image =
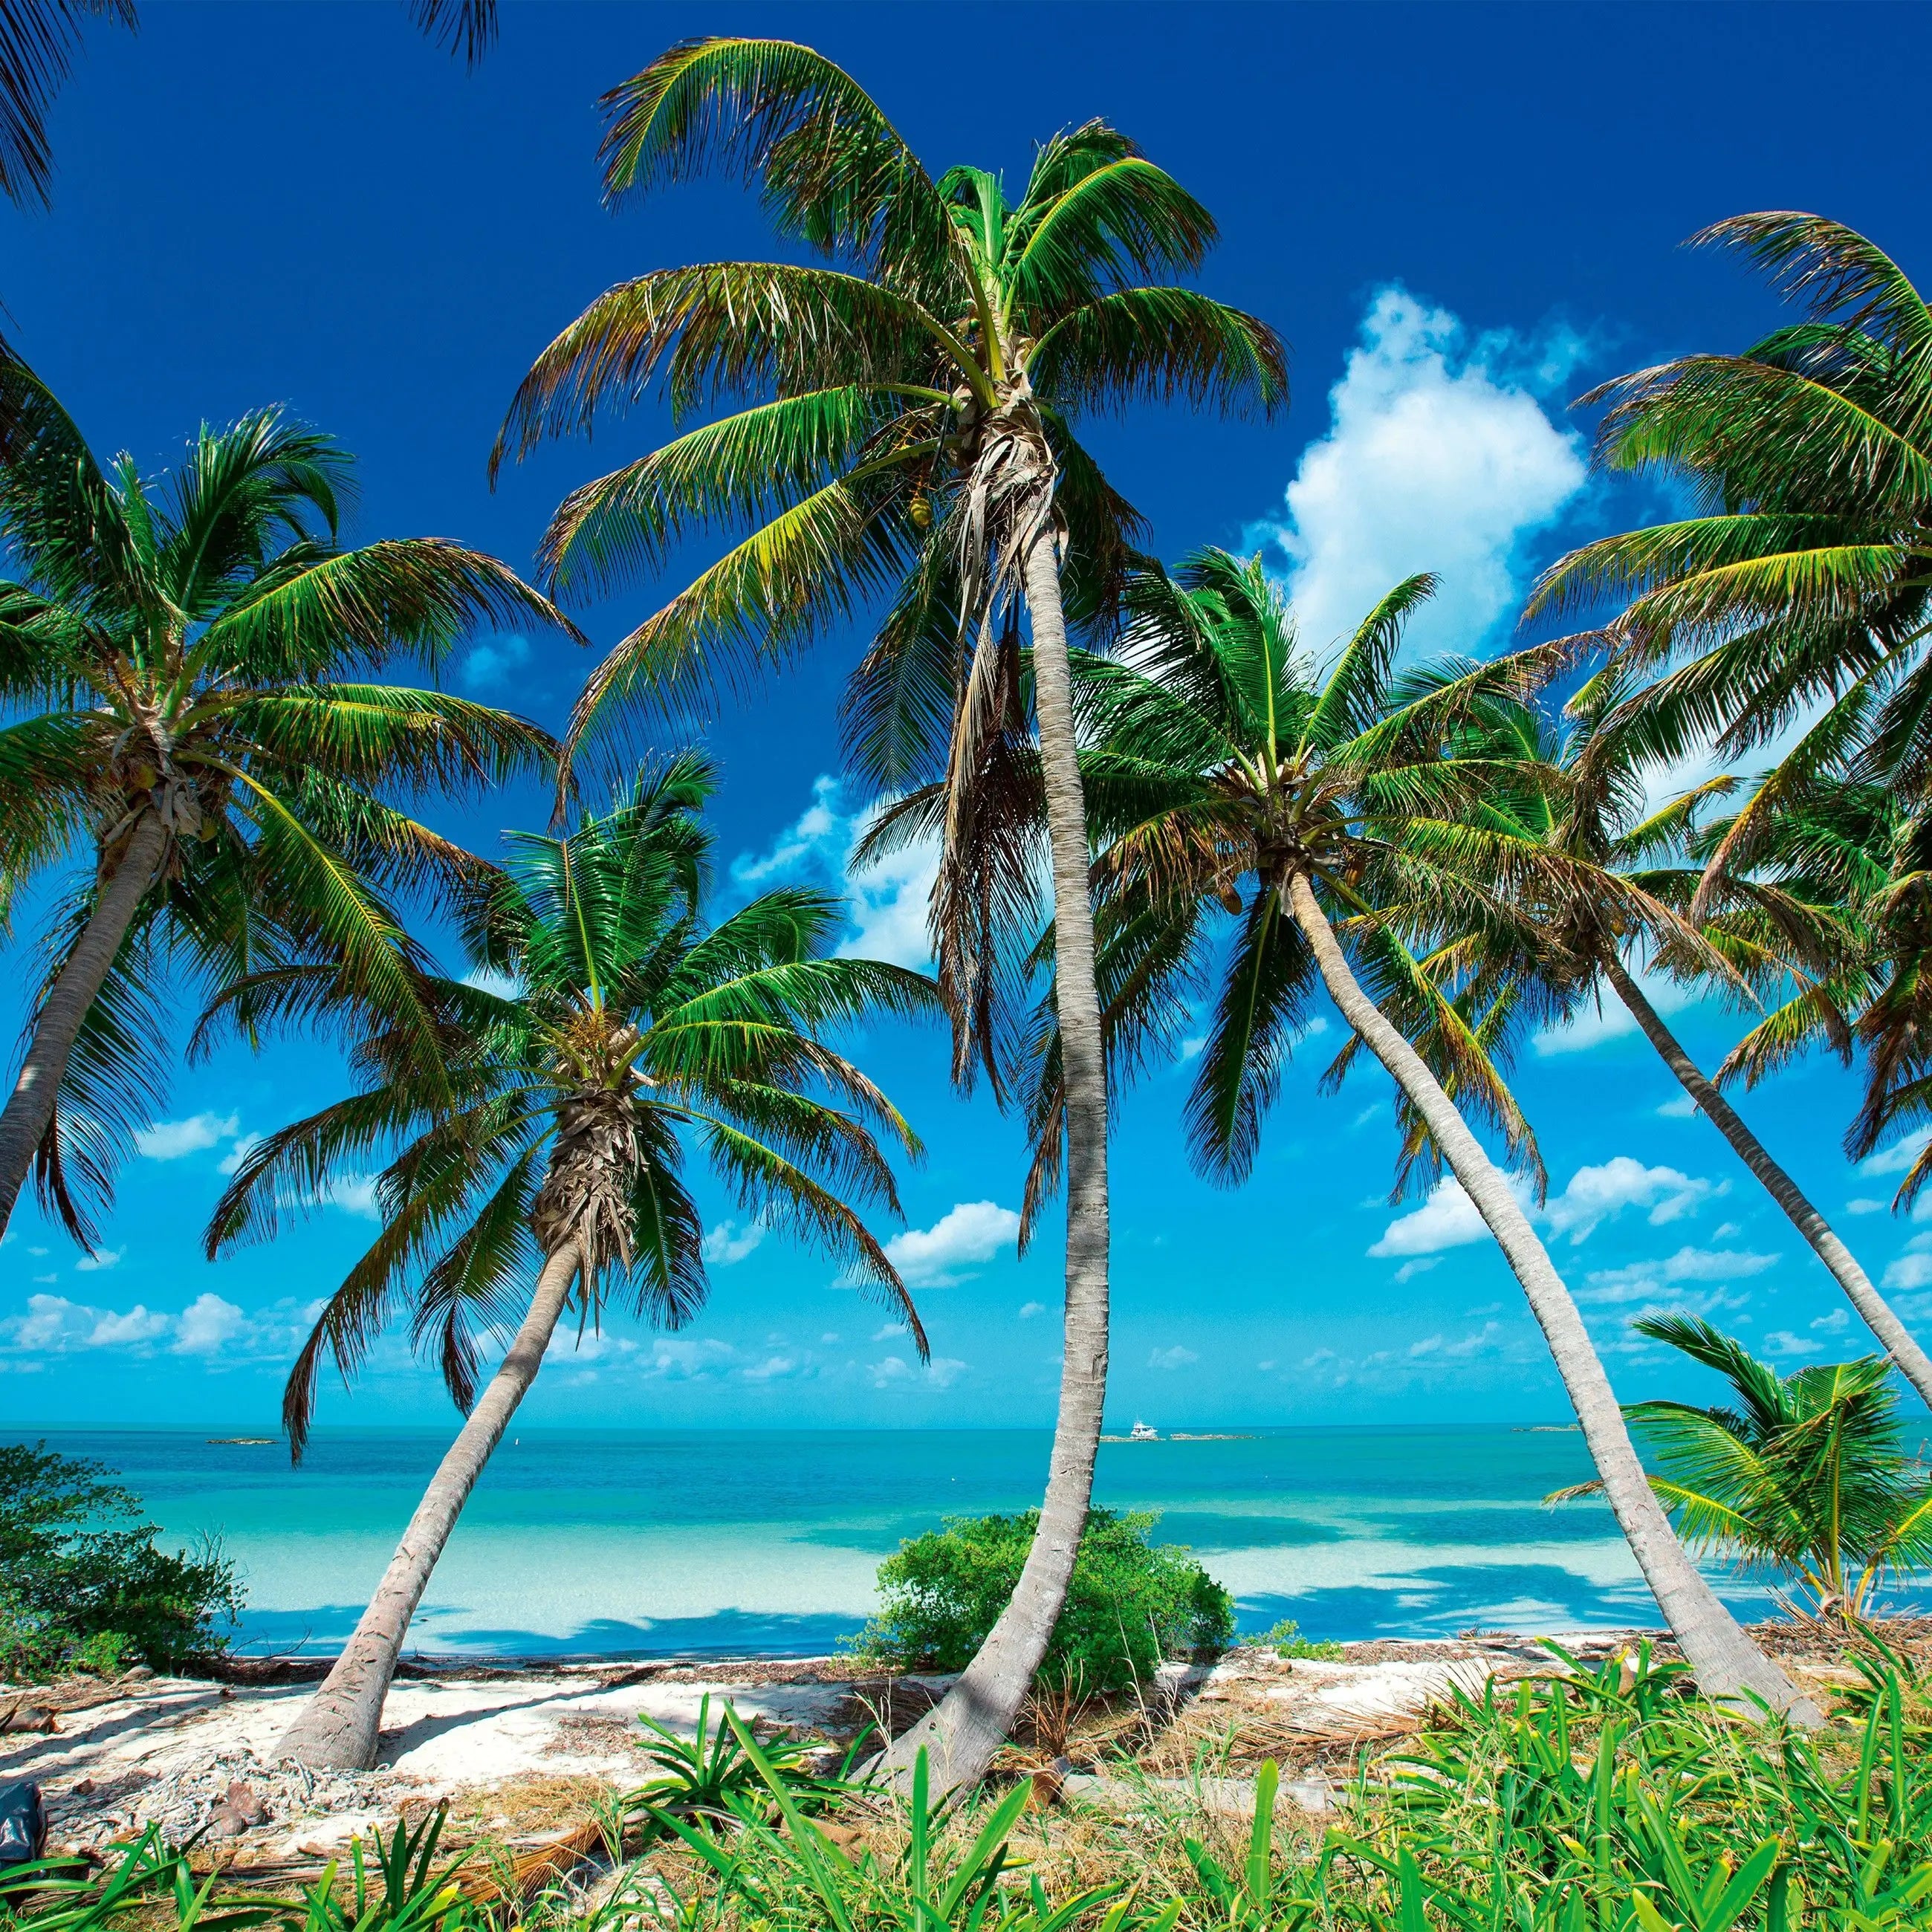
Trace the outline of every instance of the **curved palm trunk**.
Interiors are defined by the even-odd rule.
[[[440,1462],[352,1638],[280,1747],[278,1755],[314,1768],[370,1768],[376,1762],[381,1712],[406,1630],[464,1506],[508,1423],[536,1378],[578,1271],[578,1246],[571,1240],[548,1256],[538,1276],[531,1305],[500,1366]]]
[[[1508,1184],[1420,1057],[1357,982],[1306,875],[1296,874],[1286,890],[1291,910],[1314,951],[1326,986],[1343,1016],[1423,1115],[1446,1160],[1503,1251],[1545,1336],[1616,1517],[1666,1622],[1706,1696],[1744,1705],[1752,1695],[1807,1725],[1822,1721],[1820,1712],[1751,1642],[1683,1550],[1643,1472],[1614,1394],[1572,1298]]]
[[[1067,644],[1053,538],[1036,540],[1026,559],[1024,582],[1031,622],[1037,711],[1054,880],[1058,1016],[1062,1046],[1067,1150],[1067,1231],[1063,1372],[1058,1419],[1039,1528],[1011,1599],[968,1669],[942,1702],[888,1750],[884,1767],[903,1780],[922,1748],[928,1752],[934,1802],[980,1778],[1011,1730],[1046,1654],[1066,1594],[1089,1505],[1106,1391],[1108,1318],[1106,1082],[1094,964],[1084,799],[1075,744]]]
[[[1602,964],[1605,976],[1654,1048],[1700,1108],[1714,1124],[1827,1267],[1858,1316],[1928,1407],[1932,1408],[1932,1362],[1844,1245],[1786,1172],[1774,1160],[1723,1096],[1689,1057],[1637,985],[1614,957],[1606,956]]]
[[[95,906],[38,1016],[23,1064],[0,1118],[0,1232],[4,1231],[51,1120],[69,1054],[166,851],[168,832],[158,817],[148,812],[135,825],[119,862],[97,896]]]

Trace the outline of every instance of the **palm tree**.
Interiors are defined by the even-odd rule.
[[[1917,798],[1932,771],[1932,313],[1899,267],[1863,236],[1814,214],[1778,212],[1738,216],[1693,238],[1744,250],[1806,314],[1738,356],[1694,355],[1619,379],[1581,399],[1609,404],[1598,435],[1598,460],[1613,470],[1660,472],[1692,490],[1700,514],[1583,545],[1551,566],[1530,600],[1525,619],[1605,598],[1628,602],[1608,632],[1630,667],[1663,673],[1633,698],[1653,757],[1691,755],[1712,734],[1726,764],[1792,731],[1797,734],[1711,859],[1711,878],[1746,870],[1776,811],[1844,777],[1887,783]]]
[[[598,1322],[616,1282],[638,1315],[672,1328],[688,1321],[706,1297],[701,1217],[682,1176],[686,1143],[694,1139],[746,1210],[849,1262],[855,1280],[884,1293],[926,1352],[925,1334],[892,1262],[844,1197],[853,1193],[899,1212],[877,1131],[916,1154],[919,1143],[883,1094],[821,1038],[836,1024],[932,1010],[932,982],[897,967],[827,956],[843,925],[843,903],[812,890],[773,891],[706,930],[699,919],[712,843],[700,815],[714,780],[701,758],[676,758],[564,836],[514,835],[508,871],[464,910],[475,966],[515,980],[508,994],[431,976],[424,990],[441,1016],[447,1082],[427,1080],[414,1042],[377,1032],[358,1044],[361,1090],[269,1136],[247,1154],[209,1224],[209,1256],[266,1236],[380,1150],[400,1148],[376,1181],[385,1226],[321,1313],[287,1381],[283,1413],[293,1454],[302,1455],[323,1356],[351,1377],[375,1336],[406,1306],[416,1344],[433,1346],[453,1398],[467,1413],[352,1638],[280,1749],[313,1767],[373,1765],[382,1707],[408,1625],[465,1502],[534,1377],[566,1309]],[[310,1012],[327,992],[298,974],[278,974],[244,990],[259,1006]],[[506,1354],[478,1399],[476,1332],[514,1325]]]
[[[1652,1486],[1694,1544],[1733,1556],[1746,1569],[1798,1577],[1812,1594],[1816,1616],[1858,1618],[1880,1580],[1932,1563],[1932,1472],[1905,1454],[1889,1362],[1881,1357],[1803,1368],[1784,1378],[1702,1319],[1680,1314],[1640,1318],[1632,1328],[1724,1376],[1733,1392],[1733,1404],[1706,1408],[1664,1400],[1633,1405],[1626,1415],[1655,1450],[1662,1471]],[[1556,1493],[1552,1502],[1595,1492],[1601,1485],[1591,1483]]]
[[[104,18],[134,31],[139,26],[136,0],[0,0],[0,193],[17,203],[48,202],[53,166],[46,120],[56,96],[70,73],[86,20]],[[443,44],[460,48],[472,65],[496,34],[496,0],[406,0],[411,17],[422,30]]]
[[[969,865],[974,817],[1011,776],[1010,738],[1024,727],[1018,614],[1029,620],[1064,1024],[1069,1184],[1064,1363],[1058,1423],[1038,1537],[1010,1605],[954,1692],[891,1754],[902,1771],[928,1748],[939,1795],[979,1778],[1019,1710],[1063,1603],[1088,1502],[1105,1388],[1108,1326],[1105,1078],[1093,980],[1084,817],[1072,728],[1066,624],[1109,604],[1138,524],[1072,434],[1079,413],[1150,397],[1273,410],[1286,395],[1282,347],[1263,324],[1160,276],[1196,268],[1216,236],[1208,212],[1118,132],[1096,121],[1043,143],[1016,204],[992,173],[959,166],[934,182],[865,92],[821,56],[790,43],[718,39],[680,44],[607,98],[606,188],[611,200],[716,166],[759,183],[779,232],[826,257],[825,266],[725,261],[649,272],[602,296],[541,355],[512,404],[497,454],[578,430],[661,383],[676,418],[743,403],[572,494],[549,528],[543,552],[556,586],[602,586],[659,561],[680,538],[715,525],[750,532],[617,646],[592,675],[572,719],[569,744],[620,715],[700,703],[719,686],[748,683],[879,598],[892,602],[848,695],[848,734],[855,764],[883,790],[954,774],[940,891],[940,983],[956,1020],[956,1072],[970,1084],[977,1045],[994,1076],[995,906]]]
[[[1932,1407],[1932,1362],[1837,1234],[1682,1045],[1623,960],[1624,949],[1647,944],[1666,970],[1738,988],[1742,978],[1802,975],[1796,1008],[1822,1026],[1834,1012],[1808,961],[1841,976],[1843,920],[1822,916],[1814,899],[1762,877],[1726,881],[1729,914],[1700,933],[1682,914],[1698,896],[1700,871],[1683,862],[1698,841],[1697,810],[1736,787],[1730,777],[1705,781],[1655,812],[1647,809],[1646,734],[1629,728],[1642,710],[1628,701],[1624,667],[1601,672],[1570,705],[1568,728],[1554,730],[1531,706],[1490,705],[1481,722],[1465,729],[1457,751],[1493,766],[1497,779],[1472,795],[1472,823],[1511,838],[1529,838],[1580,862],[1574,890],[1520,907],[1532,946],[1498,954],[1478,934],[1459,960],[1474,965],[1477,978],[1510,982],[1493,993],[1516,1006],[1516,1022],[1567,1018],[1610,989],[1701,1112],[1718,1130],[1826,1265],[1856,1311],[1928,1406]],[[1595,889],[1598,874],[1617,872],[1628,889],[1614,898]],[[1518,997],[1524,980],[1535,981],[1545,996],[1532,1008]],[[1533,890],[1547,894],[1552,881],[1538,877]],[[1721,846],[1726,826],[1702,842]]]
[[[1246,907],[1220,983],[1187,1113],[1197,1162],[1220,1178],[1244,1177],[1318,976],[1357,1036],[1380,1062],[1502,1250],[1546,1337],[1620,1528],[1707,1695],[1754,1698],[1813,1720],[1816,1712],[1754,1646],[1683,1551],[1651,1490],[1579,1311],[1507,1178],[1490,1160],[1442,1082],[1358,976],[1349,952],[1400,1009],[1425,1012],[1432,1054],[1450,1061],[1457,1092],[1520,1137],[1520,1119],[1463,1014],[1439,992],[1406,942],[1488,923],[1516,928],[1511,898],[1593,890],[1615,904],[1636,896],[1628,884],[1536,840],[1471,822],[1468,800],[1496,782],[1489,760],[1443,759],[1440,748],[1462,719],[1498,697],[1522,696],[1568,646],[1448,672],[1395,675],[1405,622],[1434,586],[1425,576],[1393,589],[1320,674],[1300,649],[1292,613],[1255,560],[1209,549],[1171,577],[1152,569],[1132,582],[1119,656],[1082,667],[1094,748],[1082,759],[1102,890],[1163,936],[1141,935],[1136,949],[1161,964],[1141,998],[1158,1000],[1177,961],[1204,974],[1208,908]]]
[[[0,358],[0,525],[19,576],[0,583],[0,695],[15,719],[0,730],[0,875],[8,893],[57,861],[86,854],[56,920],[53,964],[34,1009],[20,1072],[0,1116],[0,1226],[9,1218],[30,1168],[80,1239],[89,1238],[68,1181],[74,1172],[101,1186],[154,1094],[142,1068],[143,1017],[170,962],[216,987],[268,965],[328,963],[338,986],[428,1038],[409,969],[410,952],[384,890],[460,890],[477,862],[388,802],[385,794],[454,795],[550,765],[554,744],[530,724],[447,694],[374,681],[400,660],[435,664],[473,626],[526,622],[571,628],[547,601],[496,560],[441,538],[390,539],[349,550],[337,541],[350,461],[330,440],[267,410],[197,436],[171,479],[144,479],[128,456],[102,466],[52,395],[22,364]]]

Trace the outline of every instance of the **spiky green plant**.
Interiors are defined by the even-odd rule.
[[[724,261],[650,272],[602,296],[540,356],[514,400],[497,452],[523,452],[661,389],[682,434],[567,498],[544,541],[554,583],[597,590],[663,562],[674,544],[723,527],[748,532],[616,646],[592,675],[573,716],[569,740],[754,682],[828,632],[886,611],[849,689],[846,722],[854,762],[882,788],[950,778],[935,932],[962,1082],[996,1001],[1000,900],[971,828],[1004,812],[1030,722],[1019,664],[1022,614],[1028,621],[1056,916],[1068,1090],[1067,1290],[1060,1427],[1036,1546],[1011,1606],[956,1693],[891,1753],[902,1780],[925,1744],[942,1794],[981,1774],[1022,1704],[1063,1601],[1090,1489],[1104,1396],[1108,1309],[1105,1079],[1091,969],[1083,818],[1066,664],[1066,620],[1107,608],[1127,563],[1138,522],[1075,435],[1080,416],[1152,398],[1270,411],[1286,398],[1285,352],[1267,326],[1169,278],[1196,269],[1216,234],[1209,212],[1121,133],[1096,121],[1042,142],[1018,199],[982,168],[954,167],[935,181],[858,84],[811,49],[781,41],[712,39],[680,44],[607,97],[606,189],[612,202],[715,168],[758,184],[776,228],[824,258],[813,265]]]
[[[21,362],[0,356],[0,527],[15,573],[0,592],[0,873],[6,908],[28,880],[56,888],[49,973],[34,1000],[22,1066],[0,1118],[0,1226],[9,1217],[28,1171],[78,1240],[92,1240],[82,1196],[106,1197],[114,1170],[160,1094],[174,989],[184,980],[206,994],[274,964],[326,965],[337,990],[431,1046],[393,894],[463,890],[476,862],[402,808],[415,798],[457,796],[550,766],[553,741],[524,720],[448,694],[378,681],[399,664],[434,666],[471,630],[520,622],[570,629],[547,600],[490,557],[442,538],[392,539],[345,548],[338,526],[351,488],[350,460],[330,439],[267,410],[197,434],[172,477],[145,478],[128,455],[103,466],[49,389]]]
[[[1652,1485],[1694,1544],[1732,1556],[1748,1569],[1802,1583],[1817,1615],[1858,1618],[1882,1580],[1924,1568],[1932,1558],[1932,1471],[1906,1453],[1891,1364],[1882,1357],[1802,1367],[1784,1377],[1701,1317],[1659,1314],[1637,1318],[1632,1328],[1722,1376],[1731,1387],[1729,1402],[1703,1408],[1673,1400],[1653,1400],[1630,1406],[1628,1417],[1655,1451],[1660,1472]],[[1592,1483],[1558,1492],[1553,1502],[1598,1490]]]
[[[925,1335],[896,1268],[846,1196],[900,1210],[880,1133],[915,1154],[920,1144],[880,1090],[823,1037],[837,1026],[934,1010],[932,982],[901,967],[831,956],[844,921],[842,902],[807,888],[769,892],[707,929],[700,917],[712,842],[700,815],[715,780],[703,758],[686,754],[656,770],[566,834],[513,834],[508,869],[465,909],[474,966],[511,980],[509,992],[424,974],[422,994],[442,1029],[433,1080],[410,1040],[376,1032],[357,1046],[361,1090],[269,1136],[247,1153],[214,1214],[206,1240],[211,1256],[274,1232],[382,1153],[394,1154],[374,1182],[383,1228],[322,1310],[287,1382],[284,1422],[299,1454],[324,1358],[352,1376],[378,1333],[406,1311],[417,1343],[433,1345],[451,1394],[468,1413],[357,1630],[282,1748],[314,1765],[373,1764],[382,1700],[410,1620],[468,1494],[533,1379],[567,1307],[592,1324],[616,1293],[641,1317],[674,1328],[690,1319],[707,1294],[701,1216],[682,1177],[687,1143],[694,1143],[746,1210],[848,1263],[855,1280],[884,1294],[924,1352]],[[266,974],[224,1005],[290,1015],[326,1009],[334,994],[322,974]],[[476,1390],[475,1330],[515,1326],[514,1339],[486,1389]]]

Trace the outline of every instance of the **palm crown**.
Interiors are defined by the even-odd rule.
[[[357,994],[429,1041],[407,969],[411,950],[386,892],[461,885],[475,862],[401,808],[408,797],[457,794],[548,766],[552,741],[525,721],[446,694],[376,681],[399,662],[433,664],[477,625],[566,622],[545,599],[496,560],[445,540],[405,538],[344,548],[336,526],[350,483],[349,459],[327,438],[265,410],[196,437],[178,472],[158,485],[124,456],[104,467],[45,386],[17,361],[0,361],[0,524],[18,574],[0,584],[0,698],[15,717],[0,733],[0,875],[10,896],[43,868],[80,848],[90,856],[55,920],[55,970],[70,957],[102,884],[132,862],[145,896],[61,1077],[61,1106],[40,1145],[40,1180],[83,1239],[86,1225],[67,1182],[74,1168],[102,1188],[154,1090],[140,1063],[156,975],[170,959],[217,986],[280,964],[328,960],[339,993]]]
[[[1742,248],[1808,311],[1805,320],[1777,330],[1740,356],[1696,355],[1622,378],[1582,399],[1610,404],[1599,434],[1600,459],[1621,470],[1659,470],[1691,487],[1700,514],[1588,544],[1558,561],[1538,588],[1529,614],[1600,596],[1630,599],[1612,629],[1628,657],[1664,675],[1631,698],[1658,756],[1682,758],[1712,733],[1726,761],[1790,730],[1798,735],[1712,859],[1718,870],[1746,867],[1769,813],[1832,774],[1894,782],[1916,796],[1932,776],[1932,614],[1925,562],[1932,549],[1932,312],[1899,267],[1862,235],[1815,215],[1772,212],[1723,221],[1695,238]]]
[[[1286,398],[1283,351],[1264,325],[1201,293],[1145,279],[1197,266],[1216,234],[1208,212],[1120,133],[1096,122],[1044,143],[1016,206],[992,174],[957,167],[934,182],[857,85],[812,51],[785,43],[712,40],[678,46],[607,98],[606,184],[611,200],[722,160],[760,184],[778,230],[841,266],[727,262],[650,272],[601,296],[542,353],[517,394],[497,453],[589,426],[596,412],[662,386],[675,418],[757,397],[572,494],[546,534],[543,555],[560,586],[602,586],[661,561],[674,541],[709,526],[750,524],[750,532],[612,652],[586,686],[571,736],[637,698],[687,702],[778,661],[876,597],[892,606],[852,687],[848,724],[860,766],[888,787],[944,770],[956,700],[1014,514],[1058,518],[1073,608],[1094,608],[1120,577],[1137,522],[1071,433],[1078,413],[1146,396],[1273,407]],[[980,715],[989,720],[998,680],[988,651]]]
[[[1434,589],[1427,575],[1409,578],[1384,597],[1324,668],[1301,647],[1292,613],[1260,561],[1209,549],[1172,574],[1142,568],[1129,580],[1119,654],[1080,664],[1087,749],[1082,756],[1102,900],[1100,979],[1115,1063],[1129,1066],[1192,1022],[1191,996],[1211,982],[1214,998],[1186,1112],[1196,1159],[1210,1174],[1238,1182],[1250,1172],[1284,1063],[1307,1022],[1316,962],[1285,898],[1290,877],[1304,874],[1341,923],[1376,994],[1425,1051],[1446,1088],[1504,1133],[1514,1150],[1534,1164],[1534,1140],[1490,1059],[1491,1040],[1438,986],[1436,962],[1416,955],[1456,925],[1510,923],[1497,882],[1569,876],[1570,864],[1509,831],[1456,823],[1460,807],[1495,778],[1486,760],[1443,757],[1444,738],[1470,710],[1547,670],[1536,653],[1489,666],[1404,674],[1396,666],[1406,621]],[[1042,1011],[1034,1125],[1048,1180],[1058,1100],[1050,1005]],[[1417,1121],[1408,1117],[1403,1173],[1418,1156],[1433,1160]],[[1338,1079],[1354,1056],[1352,1042],[1330,1071]],[[1224,913],[1240,922],[1223,956]]]
[[[685,1140],[692,1138],[746,1210],[816,1244],[889,1298],[924,1351],[924,1334],[894,1266],[846,1196],[899,1208],[878,1132],[916,1152],[910,1130],[877,1088],[820,1037],[826,1028],[875,1016],[929,1011],[932,982],[891,964],[826,956],[843,922],[841,902],[801,888],[769,892],[706,930],[698,916],[711,851],[699,813],[713,785],[708,766],[690,755],[672,761],[565,836],[515,835],[507,868],[468,911],[476,965],[516,981],[507,994],[447,978],[428,980],[425,995],[442,1015],[454,1102],[445,1105],[390,1035],[374,1034],[358,1052],[362,1090],[262,1142],[243,1161],[210,1223],[209,1252],[272,1234],[281,1216],[311,1204],[335,1178],[400,1145],[376,1184],[386,1227],[322,1312],[289,1381],[284,1419],[298,1449],[325,1352],[348,1374],[405,1300],[418,1345],[432,1340],[452,1396],[466,1408],[474,1389],[473,1332],[508,1316],[533,1259],[573,1250],[580,1310],[595,1321],[615,1280],[640,1315],[674,1328],[690,1318],[706,1294],[701,1218],[683,1176]],[[306,998],[285,976],[266,990],[274,1000]]]

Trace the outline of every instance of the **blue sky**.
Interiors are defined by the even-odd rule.
[[[150,4],[139,38],[98,32],[54,122],[60,170],[50,214],[0,208],[0,285],[10,336],[56,386],[98,447],[160,467],[196,424],[276,400],[337,435],[362,458],[358,535],[457,536],[523,565],[562,492],[652,436],[648,410],[485,485],[482,460],[514,383],[539,346],[608,283],[646,267],[769,247],[751,197],[699,184],[608,215],[596,192],[596,95],[686,34],[776,32],[811,41],[857,74],[934,167],[965,159],[1022,176],[1035,139],[1096,114],[1121,124],[1215,210],[1224,234],[1208,284],[1277,324],[1294,345],[1294,406],[1276,425],[1228,425],[1155,410],[1092,428],[1090,442],[1171,556],[1202,542],[1268,546],[1317,640],[1336,633],[1398,576],[1426,567],[1445,580],[1419,641],[1464,650],[1499,643],[1536,566],[1576,538],[1662,511],[1654,493],[1591,477],[1573,398],[1601,377],[1691,348],[1740,346],[1773,320],[1769,298],[1734,264],[1678,247],[1701,224],[1748,208],[1814,208],[1862,226],[1920,274],[1932,273],[1910,45],[1928,26],[1921,8],[1859,8],[1856,44],[1838,8],[1110,7],[506,6],[501,44],[467,75],[382,4]],[[1333,1016],[1298,1057],[1248,1186],[1217,1192],[1188,1173],[1177,1126],[1185,1067],[1150,1076],[1127,1100],[1115,1150],[1114,1420],[1188,1424],[1560,1420],[1562,1402],[1511,1279],[1453,1192],[1390,1207],[1391,1117],[1379,1074],[1316,1094],[1340,1028]],[[712,1306],[676,1338],[615,1328],[549,1364],[526,1419],[560,1425],[1019,1425],[1049,1420],[1057,1376],[1057,1226],[1022,1263],[1011,1243],[1024,1156],[1013,1125],[948,1093],[944,1042],[932,1031],[882,1034],[854,1047],[927,1138],[896,1248],[934,1339],[931,1369],[823,1263],[741,1222],[712,1193]],[[0,1253],[0,1422],[267,1423],[305,1314],[375,1231],[366,1190],[350,1187],[280,1243],[210,1267],[196,1238],[237,1144],[338,1090],[330,1054],[288,1046],[172,1074],[166,1124],[136,1153],[99,1256],[90,1263],[23,1208]],[[1624,1324],[1646,1305],[1701,1306],[1785,1360],[1858,1350],[1828,1280],[1641,1042],[1607,1016],[1525,1051],[1519,1084],[1553,1181],[1543,1222],[1628,1398],[1685,1385]],[[856,632],[710,730],[726,778],[717,817],[729,896],[784,877],[836,880],[855,896],[853,950],[921,958],[922,862],[850,880],[845,861],[860,802],[839,781],[834,706]],[[1840,1070],[1809,1066],[1750,1100],[1751,1117],[1868,1264],[1932,1320],[1932,1233],[1886,1211],[1897,1168],[1852,1169],[1837,1150],[1852,1089]],[[566,645],[496,638],[452,668],[458,684],[557,721],[586,664]],[[328,1388],[322,1423],[444,1422],[447,1402],[399,1343],[380,1349],[352,1395]],[[448,823],[485,850],[502,825],[541,823],[542,801],[512,794]],[[607,645],[675,578],[578,614]],[[1714,1062],[1742,1024],[1718,1010],[1678,1013],[1694,1049]],[[1000,47],[997,86],[970,87],[982,27]],[[26,928],[14,935],[10,998],[32,976]]]

